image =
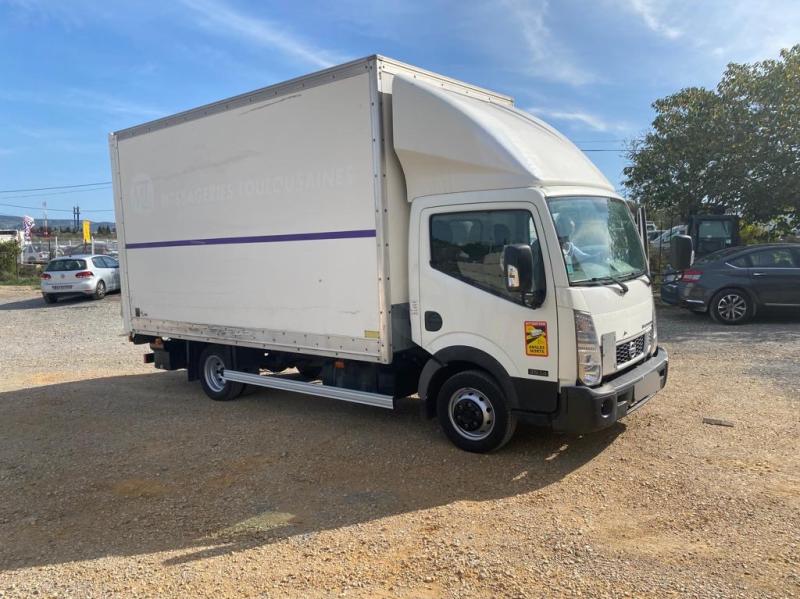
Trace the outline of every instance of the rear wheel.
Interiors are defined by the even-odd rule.
[[[104,282],[101,280],[97,283],[95,291],[92,297],[97,300],[102,299],[106,294],[106,287]]]
[[[45,302],[49,304],[57,303],[57,299],[55,295],[46,293],[43,293],[42,295]]]
[[[244,384],[225,380],[223,374],[225,369],[231,367],[230,352],[224,348],[217,346],[209,346],[202,353],[200,357],[200,383],[207,396],[216,401],[229,401],[237,398],[244,391]]]
[[[753,305],[752,301],[746,293],[735,289],[723,289],[714,296],[709,310],[713,319],[718,322],[724,324],[741,324],[747,322],[753,316]]]
[[[512,436],[516,427],[516,418],[511,412],[504,394],[494,379],[483,371],[471,370],[458,373],[449,378],[441,387],[437,400],[437,412],[440,423],[445,433],[452,442],[461,449],[472,452],[485,453],[497,450],[508,442]]]

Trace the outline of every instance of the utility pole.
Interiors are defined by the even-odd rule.
[[[42,203],[44,215],[45,230],[45,234],[49,235],[48,221],[47,218],[47,205],[46,201],[43,201]]]

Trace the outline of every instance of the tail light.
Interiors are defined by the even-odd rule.
[[[82,271],[75,274],[76,278],[89,278],[93,277],[93,273],[90,271]]]
[[[702,277],[703,272],[699,270],[686,270],[681,273],[680,279],[683,281],[697,281]]]
[[[40,278],[46,280],[47,280],[51,279],[51,275],[50,275],[47,273],[41,273]]]

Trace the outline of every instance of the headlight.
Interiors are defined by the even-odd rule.
[[[654,306],[653,310],[652,321],[648,337],[649,337],[649,346],[648,355],[651,355],[655,353],[657,349],[657,331],[656,312]]]
[[[577,367],[579,380],[584,384],[590,386],[600,383],[602,376],[602,361],[600,348],[592,318],[590,314],[585,312],[574,311],[577,354]]]

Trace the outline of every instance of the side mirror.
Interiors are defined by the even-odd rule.
[[[675,235],[671,241],[671,259],[673,268],[680,270],[685,270],[689,268],[693,261],[693,245],[692,238],[687,235]]]
[[[506,287],[509,292],[521,292],[523,293],[531,291],[533,276],[533,256],[530,246],[526,244],[506,245],[503,250],[503,262]]]

